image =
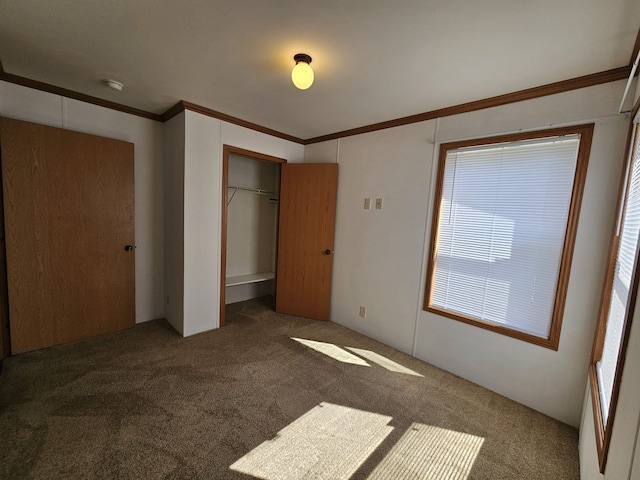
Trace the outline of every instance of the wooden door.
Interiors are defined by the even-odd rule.
[[[36,124],[2,118],[0,122],[0,141],[2,166],[11,347],[13,354],[24,352],[132,327],[135,323],[134,270],[135,257],[134,226],[133,144]]]
[[[276,280],[276,311],[283,313],[321,320],[329,320],[333,255],[338,166],[337,164],[283,164],[281,172],[280,207],[278,254]]]
[[[6,251],[4,247],[5,242],[2,197],[2,183],[0,179],[0,368],[3,359],[10,355],[9,322],[8,300],[7,281],[6,258]],[[0,165],[1,163],[1,153],[0,155]]]

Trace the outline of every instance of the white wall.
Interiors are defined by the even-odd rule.
[[[272,156],[285,159],[290,163],[299,163],[304,161],[304,146],[300,144],[269,135],[226,122],[221,122],[221,143]],[[219,149],[222,151],[222,144]]]
[[[227,305],[255,298],[266,296],[275,295],[275,280],[264,281],[228,287],[226,287],[225,304]]]
[[[429,190],[435,121],[431,121],[340,139],[338,186],[333,274],[331,319],[408,353],[412,352],[416,313],[417,298],[421,284],[421,264]],[[365,198],[383,198],[383,208],[367,210],[363,208]],[[367,319],[359,318],[359,305],[367,307]]]
[[[184,112],[164,123],[164,242],[165,246],[164,257],[165,285],[165,318],[180,334],[184,334],[184,317],[183,313],[184,289],[184,183],[185,151],[185,116]]]
[[[211,329],[219,315],[220,255],[214,255],[213,251],[219,251],[221,204],[221,174],[220,121],[186,110],[185,115],[184,215],[184,334],[186,336]]]
[[[219,327],[221,231],[222,148],[225,144],[285,159],[291,162],[301,162],[304,157],[304,149],[302,145],[274,137],[194,112],[184,111],[184,177],[183,181],[184,197],[183,209],[184,221],[183,239],[184,243],[183,318],[183,333],[184,337]],[[179,252],[167,250],[168,261],[174,261]],[[166,183],[173,184],[182,180],[167,176]]]
[[[332,161],[335,157],[340,164],[331,319],[336,322],[361,332],[574,426],[579,423],[584,393],[584,382],[592,340],[627,129],[626,119],[616,115],[625,81],[621,81],[451,117],[341,139],[307,147],[306,161]],[[592,121],[596,123],[559,348],[557,352],[423,311],[422,304],[432,209],[435,174],[433,167],[434,143]],[[383,210],[363,210],[363,197],[383,197]],[[360,304],[367,307],[367,319],[358,317]]]
[[[7,117],[98,135],[134,143],[135,205],[135,231],[136,249],[135,253],[136,323],[164,317],[164,269],[163,208],[164,204],[163,189],[163,153],[162,124],[151,120],[6,82],[0,81],[0,115]]]
[[[312,144],[305,146],[304,159],[304,163],[333,163],[338,162],[338,156],[340,143],[342,139],[338,139],[336,140]]]

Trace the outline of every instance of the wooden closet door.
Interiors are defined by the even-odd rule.
[[[2,184],[0,180],[0,361],[11,354],[9,335],[9,319],[6,263],[6,251],[4,247],[5,242],[4,227],[4,210],[2,206]],[[0,165],[1,163],[1,154],[0,156]]]
[[[135,250],[125,248],[134,245],[134,183],[133,144],[26,122],[1,118],[0,123],[0,139],[4,204],[11,346],[13,354],[24,352],[132,327],[135,323],[134,274]]]
[[[321,320],[329,320],[331,291],[334,236],[338,172],[338,164],[283,164],[281,172],[280,207],[276,288],[276,311],[283,313]]]

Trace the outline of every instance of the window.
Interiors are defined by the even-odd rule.
[[[589,374],[595,421],[596,440],[601,473],[604,472],[617,401],[620,381],[623,369],[626,349],[637,292],[639,271],[637,267],[638,251],[638,238],[640,231],[640,126],[634,126],[633,147],[624,176],[618,209],[618,221],[613,232],[605,281]]]
[[[558,349],[561,323],[580,206],[593,130],[593,125],[579,126],[451,143],[441,145],[429,266],[425,296],[425,310],[553,349]]]

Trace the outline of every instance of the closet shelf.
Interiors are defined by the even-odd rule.
[[[233,286],[254,283],[271,280],[275,278],[274,272],[266,272],[262,273],[259,273],[227,277],[225,283],[226,287]]]

